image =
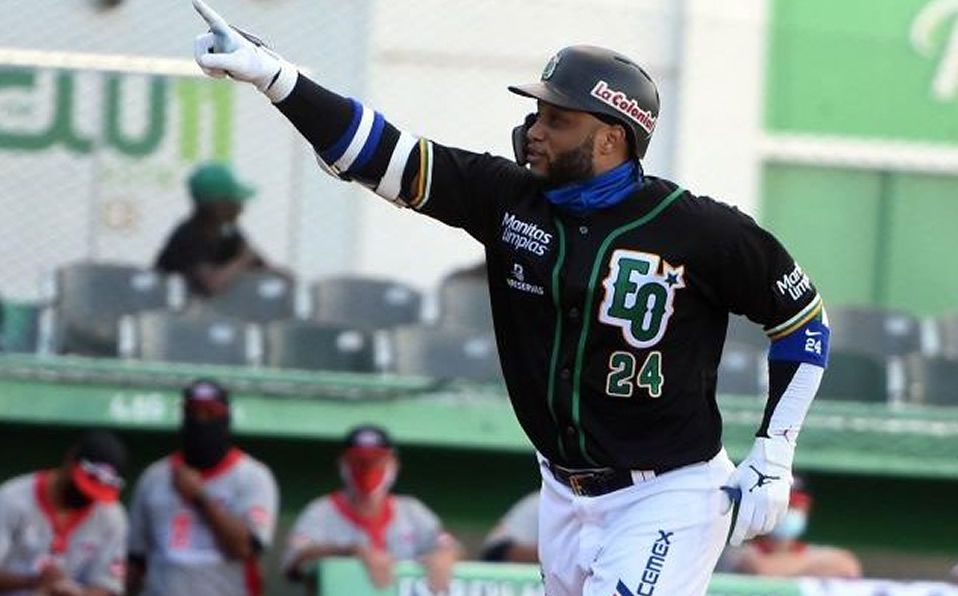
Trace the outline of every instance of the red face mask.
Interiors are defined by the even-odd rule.
[[[351,448],[346,451],[341,460],[344,478],[348,486],[360,496],[369,496],[384,488],[384,492],[391,488],[394,472],[392,452],[388,449],[380,448]]]

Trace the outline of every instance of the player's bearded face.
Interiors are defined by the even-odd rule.
[[[546,174],[547,186],[551,188],[557,188],[585,180],[595,176],[595,170],[593,160],[593,151],[595,134],[592,133],[579,145],[569,150],[555,154],[549,164]]]
[[[534,172],[544,177],[549,188],[556,188],[583,181],[595,176],[594,153],[596,134],[601,124],[595,117],[584,112],[562,109],[540,101],[535,122],[527,131],[527,156],[530,168]]]

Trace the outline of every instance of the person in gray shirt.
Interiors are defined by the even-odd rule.
[[[444,530],[438,517],[419,500],[411,496],[391,494],[391,490],[399,467],[398,458],[391,439],[383,428],[366,425],[352,429],[346,436],[343,453],[339,459],[339,469],[344,485],[343,490],[314,499],[298,517],[290,534],[283,560],[284,571],[291,580],[304,582],[309,593],[315,593],[315,575],[310,567],[318,560],[332,556],[354,556],[362,561],[373,584],[381,589],[392,583],[395,561],[418,560],[425,566],[428,583],[435,594],[449,589],[453,565],[460,556],[460,547],[457,541]]]
[[[501,562],[538,563],[538,538],[539,490],[525,496],[511,507],[486,538],[480,551],[479,558],[484,561]]]
[[[117,498],[124,483],[120,474],[126,465],[127,455],[124,446],[114,435],[104,431],[94,431],[86,434],[69,450],[61,467],[18,476],[0,485],[0,594],[7,596],[107,596],[123,594],[125,568],[125,550],[128,527],[126,513]]]
[[[256,596],[264,594],[258,557],[272,542],[278,506],[278,489],[272,473],[264,464],[232,445],[230,430],[230,405],[228,391],[213,380],[198,380],[183,390],[183,422],[181,428],[181,450],[152,464],[141,476],[135,489],[131,506],[128,594],[142,593],[148,596]]]

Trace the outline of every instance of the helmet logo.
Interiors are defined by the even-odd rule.
[[[551,57],[544,69],[541,76],[541,80],[545,81],[549,79],[553,76],[559,60],[559,53]]]
[[[643,110],[635,99],[630,98],[623,92],[610,88],[607,82],[603,80],[599,80],[591,91],[591,95],[627,117],[649,134],[653,132],[657,116],[650,111]]]

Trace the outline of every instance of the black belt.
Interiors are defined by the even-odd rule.
[[[569,469],[550,462],[548,466],[553,476],[561,483],[570,488],[575,495],[592,497],[606,494],[633,485],[634,480],[632,471],[612,468]],[[656,472],[643,472],[639,474],[648,475],[646,479],[650,479],[655,476]]]

